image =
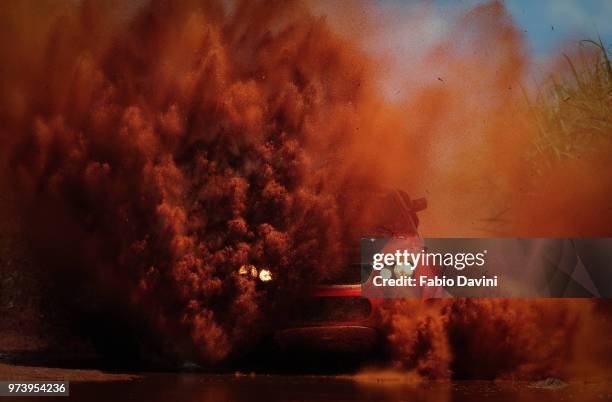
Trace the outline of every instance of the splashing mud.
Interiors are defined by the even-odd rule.
[[[357,234],[368,195],[362,189],[386,184],[430,193],[429,234],[456,234],[474,222],[499,213],[498,208],[513,208],[518,222],[510,228],[517,234],[572,232],[597,234],[612,227],[608,217],[575,222],[564,217],[573,200],[563,203],[555,222],[520,221],[532,212],[522,209],[527,166],[518,157],[532,133],[527,111],[516,105],[526,60],[522,51],[522,39],[499,2],[479,6],[459,21],[450,36],[461,43],[444,42],[434,49],[419,74],[434,66],[444,69],[435,84],[408,88],[405,101],[391,103],[378,88],[377,67],[358,43],[334,32],[334,25],[297,2],[239,2],[230,8],[223,2],[151,2],[132,6],[95,2],[4,3],[0,17],[8,38],[0,49],[0,62],[6,67],[0,79],[2,169],[17,196],[34,249],[62,279],[58,285],[71,303],[85,310],[122,311],[146,330],[149,341],[166,355],[217,365],[249,348],[274,320],[273,312],[306,284],[332,278],[346,266],[343,249]],[[558,349],[576,323],[566,303],[550,303],[552,324],[565,323],[549,330],[519,316],[538,317],[540,303],[508,302],[445,302],[417,307],[417,318],[397,305],[388,314],[389,337],[406,367],[432,377],[498,375],[557,367]],[[475,353],[477,339],[502,337],[508,349],[489,351],[481,365],[467,367],[458,353]],[[263,285],[239,273],[240,266],[251,265],[270,268],[270,281]],[[583,199],[597,208],[610,196],[598,180]],[[535,347],[538,337],[552,337],[553,343],[543,350]],[[490,368],[495,353],[507,353],[506,363]]]

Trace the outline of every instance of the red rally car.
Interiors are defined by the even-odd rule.
[[[354,256],[349,278],[345,282],[317,286],[295,304],[289,313],[287,321],[274,335],[274,341],[282,350],[295,353],[297,351],[307,355],[311,353],[328,353],[358,356],[371,354],[381,343],[381,337],[375,318],[383,299],[376,297],[362,297],[362,282],[370,280],[373,274],[370,266],[361,263],[359,251]],[[401,237],[416,247],[422,247],[422,240],[417,231],[419,223],[417,212],[424,210],[427,205],[425,199],[412,200],[403,190],[384,190],[376,194],[377,205],[367,232],[361,237]]]

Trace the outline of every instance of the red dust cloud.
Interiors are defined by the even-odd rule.
[[[566,192],[568,172],[560,170],[543,179],[549,197],[529,203],[529,167],[519,158],[535,129],[519,99],[526,63],[521,36],[499,2],[479,6],[459,21],[449,40],[431,51],[427,66],[445,65],[445,76],[434,84],[411,89],[403,102],[390,102],[379,88],[380,61],[373,61],[359,43],[335,32],[333,22],[315,15],[301,2],[239,2],[230,8],[222,1],[147,2],[129,7],[120,2],[47,2],[37,3],[8,2],[0,6],[5,40],[1,47],[0,139],[3,171],[17,195],[34,247],[65,282],[82,309],[119,306],[146,326],[165,354],[214,366],[247,351],[274,320],[273,311],[306,284],[332,278],[347,267],[344,249],[356,233],[368,195],[362,190],[383,184],[427,193],[431,208],[421,220],[430,235],[458,234],[474,222],[509,208],[514,219],[505,235],[609,235],[611,214],[591,216],[610,200],[609,169],[592,176],[607,160],[570,172],[582,174],[581,191]],[[420,305],[417,317],[407,303],[390,305],[384,320],[402,366],[430,377],[494,377],[556,373],[564,353],[572,353],[579,321],[572,302],[460,301]],[[269,268],[275,278],[264,288],[237,272],[244,263]],[[479,346],[483,364],[467,367]],[[591,314],[592,306],[581,303],[585,315]]]
[[[551,377],[562,378],[607,378],[610,374],[609,356],[612,351],[611,345],[604,334],[610,330],[609,312],[597,311],[601,307],[588,300],[518,299],[477,299],[457,300],[446,299],[425,301],[415,300],[393,300],[386,305],[382,313],[383,325],[388,331],[392,368],[417,374],[417,378],[494,379],[516,379],[520,380]]]

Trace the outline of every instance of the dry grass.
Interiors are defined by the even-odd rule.
[[[590,53],[590,57],[571,57],[565,54],[563,56],[569,68],[569,74],[551,73],[545,81],[536,86],[536,92],[530,97],[525,93],[530,108],[537,123],[538,132],[533,143],[533,148],[529,155],[531,160],[536,162],[538,172],[566,158],[579,158],[596,149],[610,146],[612,138],[612,69],[608,52],[600,38],[598,41],[586,40],[581,42],[581,47],[594,47],[596,54]]]

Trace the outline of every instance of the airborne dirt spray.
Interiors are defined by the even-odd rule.
[[[266,292],[293,295],[301,285],[328,278],[342,267],[341,244],[345,228],[359,216],[359,210],[348,210],[338,202],[339,194],[350,200],[350,188],[371,186],[374,170],[385,178],[387,167],[376,158],[399,137],[390,136],[392,119],[368,78],[372,72],[365,56],[332,33],[323,20],[311,16],[301,4],[290,2],[266,3],[242,2],[229,12],[221,2],[151,2],[128,12],[111,5],[94,2],[50,4],[42,17],[23,4],[4,5],[3,16],[11,21],[16,40],[3,49],[3,62],[15,66],[4,79],[2,144],[7,168],[26,214],[28,229],[42,255],[70,280],[69,291],[83,305],[109,303],[127,308],[171,344],[171,353],[215,364],[257,339],[258,332],[273,315],[263,315],[264,305],[273,309],[276,299],[237,272],[244,263],[271,269],[275,278]],[[19,69],[15,60],[23,61],[28,68]]]
[[[486,79],[478,90],[481,114],[494,116],[486,129],[472,125],[474,90],[461,86],[423,88],[399,106],[386,100],[376,83],[377,67],[357,44],[335,33],[329,23],[298,2],[239,2],[231,7],[220,1],[147,2],[133,6],[85,1],[81,3],[3,4],[0,16],[11,40],[3,43],[0,53],[5,70],[0,78],[2,167],[18,197],[34,247],[63,280],[64,291],[84,309],[120,309],[146,327],[149,335],[165,355],[216,365],[248,349],[275,318],[270,312],[285,303],[305,284],[332,278],[347,266],[343,249],[358,230],[367,196],[361,189],[385,184],[426,189],[425,182],[448,187],[449,194],[432,201],[446,207],[456,198],[459,175],[486,177],[495,161],[504,189],[519,188],[522,172],[507,153],[522,146],[528,133],[514,137],[523,123],[518,110],[507,107],[517,98],[505,85],[520,80],[523,65],[518,36],[498,2],[485,9],[485,26],[492,30],[498,17],[505,23],[500,40],[505,57],[482,71],[479,58],[456,65],[455,77]],[[446,377],[463,367],[452,340],[478,336],[461,328],[472,310],[481,315],[513,313],[513,302],[506,302],[499,311],[487,302],[460,310],[455,303],[436,310],[424,324],[431,347],[401,337],[414,337],[414,331],[401,331],[403,321],[410,328],[422,321],[407,322],[401,305],[388,310],[391,343],[424,375]],[[270,268],[275,279],[265,288],[237,273],[243,264]],[[486,204],[477,192],[477,199],[461,198],[463,211]],[[475,138],[450,138],[449,133],[464,132],[468,125]],[[432,53],[431,64],[450,57],[441,49]],[[521,320],[509,320],[508,331],[520,332]],[[523,341],[507,347],[519,354],[527,340]],[[480,157],[473,159],[462,151],[478,148]],[[522,369],[525,359],[504,363]],[[478,10],[459,25],[477,21]],[[500,376],[513,369],[491,370]],[[436,168],[436,160],[453,165]],[[491,104],[486,94],[498,94]]]
[[[580,377],[603,378],[609,375],[609,366],[599,353],[610,354],[610,344],[595,333],[609,328],[610,323],[603,321],[601,316],[595,313],[593,302],[586,300],[529,300],[479,299],[457,300],[446,299],[442,300],[395,300],[388,303],[382,313],[383,325],[388,329],[392,367],[417,374],[419,378],[492,379],[528,379],[554,377],[566,379]],[[590,351],[588,345],[597,345]]]

